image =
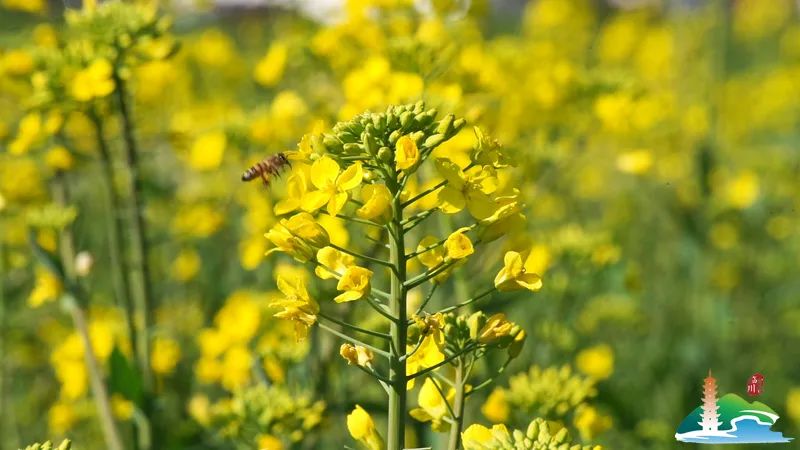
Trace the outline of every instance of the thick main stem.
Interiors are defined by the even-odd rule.
[[[465,390],[465,371],[463,358],[460,358],[455,371],[455,379],[454,381],[455,393],[453,409],[453,422],[451,425],[449,439],[448,450],[457,450],[460,446],[461,430],[463,426],[463,418]]]
[[[392,322],[390,332],[391,336],[392,348],[390,359],[390,372],[391,388],[389,392],[389,402],[387,444],[388,450],[402,450],[405,446],[406,387],[407,383],[406,372],[406,361],[405,357],[407,336],[406,290],[404,283],[406,276],[406,263],[404,243],[404,234],[402,226],[403,212],[402,206],[397,195],[393,195],[393,218],[389,226],[390,254],[390,262],[394,268],[391,272],[390,308],[392,316],[396,319]],[[390,188],[399,190],[401,186],[395,181]]]
[[[130,199],[129,211],[130,241],[130,264],[129,268],[131,289],[136,311],[134,319],[137,330],[137,356],[144,386],[147,392],[152,392],[153,383],[149,360],[149,350],[148,327],[152,320],[152,304],[151,281],[147,256],[147,246],[141,194],[141,183],[138,160],[138,150],[134,134],[132,114],[128,103],[126,85],[124,80],[115,72],[113,77],[117,87],[116,92],[120,111],[121,126],[125,143],[126,165],[128,173],[128,187]],[[146,410],[150,409],[145,405]]]

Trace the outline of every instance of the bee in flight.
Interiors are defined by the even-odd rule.
[[[285,154],[281,152],[270,156],[258,162],[243,173],[241,177],[242,181],[247,182],[260,177],[267,188],[270,183],[270,177],[275,176],[279,176],[281,171],[287,167],[291,167],[291,163]]]

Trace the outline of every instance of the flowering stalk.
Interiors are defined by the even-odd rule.
[[[452,409],[452,421],[450,429],[448,445],[448,450],[458,450],[460,442],[461,431],[463,426],[466,379],[464,360],[460,359],[456,365],[455,372],[454,386],[455,390],[454,403]]]
[[[133,299],[136,306],[134,318],[138,331],[136,335],[138,341],[136,345],[138,359],[144,387],[147,392],[151,391],[153,386],[153,380],[150,368],[148,327],[152,320],[152,297],[145,224],[141,196],[141,179],[138,161],[138,149],[134,134],[133,122],[128,100],[128,94],[125,82],[115,69],[114,79],[126,154],[125,162],[128,173],[129,208],[130,244],[130,265],[129,270]]]

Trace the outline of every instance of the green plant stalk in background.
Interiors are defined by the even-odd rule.
[[[153,380],[149,357],[150,353],[149,344],[148,328],[152,321],[152,300],[151,281],[149,269],[145,225],[141,195],[141,179],[138,161],[138,150],[134,134],[133,121],[128,102],[128,94],[125,82],[116,70],[114,78],[126,155],[125,161],[128,174],[130,243],[130,263],[129,267],[130,281],[136,311],[134,321],[137,325],[137,356],[143,384],[146,394],[153,391]],[[146,416],[150,417],[150,408],[147,404],[150,400],[146,396],[144,408]]]
[[[74,266],[75,254],[71,229],[68,223],[60,230],[59,243],[59,248],[61,263],[63,269],[59,275],[62,283],[66,287],[63,304],[70,315],[83,347],[86,366],[97,412],[107,449],[112,450],[125,450],[113,416],[111,404],[107,388],[99,365],[93,349],[84,308],[81,302],[87,301],[79,291]],[[69,206],[69,193],[64,173],[57,173],[53,183],[53,197],[60,206],[65,207]]]
[[[461,431],[463,427],[466,380],[464,362],[463,358],[459,358],[458,362],[455,369],[455,377],[454,382],[455,394],[452,411],[453,420],[450,426],[450,431],[448,445],[448,450],[457,450],[460,446]],[[446,399],[448,397],[442,396]]]

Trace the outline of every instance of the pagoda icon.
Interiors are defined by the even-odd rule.
[[[718,412],[719,407],[717,404],[717,389],[716,380],[711,374],[710,369],[708,375],[704,380],[703,394],[702,401],[703,401],[702,408],[701,420],[699,424],[704,432],[715,432],[719,431],[720,422],[719,419],[720,415]]]

